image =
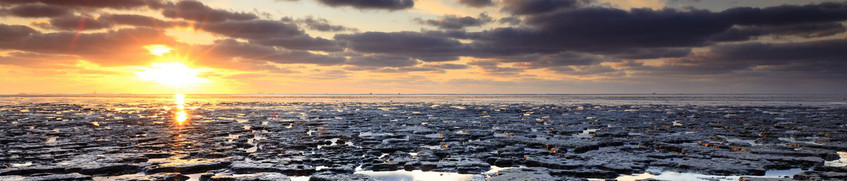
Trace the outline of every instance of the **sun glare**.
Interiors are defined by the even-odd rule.
[[[169,47],[165,45],[148,45],[143,48],[147,49],[151,54],[158,56],[161,56],[167,53],[171,52],[172,49]]]

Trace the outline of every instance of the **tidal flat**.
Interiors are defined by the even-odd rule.
[[[185,122],[175,123],[176,107],[169,96],[74,96],[0,96],[0,180],[384,180],[489,180],[800,180],[847,180],[847,107],[844,96],[656,95],[597,95],[579,96],[559,95],[401,96],[189,96],[184,106],[187,113]]]

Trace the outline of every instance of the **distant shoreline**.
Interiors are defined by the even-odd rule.
[[[843,95],[847,96],[847,93],[658,93],[654,94],[650,93],[621,93],[599,94],[513,94],[451,94],[433,93],[431,94],[187,94],[185,95],[204,96],[283,96],[693,96],[697,95],[702,96],[778,96],[814,96],[818,95],[825,96],[834,96]],[[174,94],[0,94],[0,97],[115,97],[138,96],[171,96]]]

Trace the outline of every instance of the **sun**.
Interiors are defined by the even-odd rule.
[[[172,49],[165,45],[159,45],[157,44],[144,46],[150,53],[160,57],[149,67],[142,67],[141,70],[135,72],[141,81],[151,81],[178,89],[201,83],[212,82],[207,79],[199,77],[200,74],[208,70],[192,68],[181,62],[185,62],[184,57],[174,56],[162,56],[167,53],[170,53]]]
[[[149,67],[141,68],[144,69],[135,73],[143,81],[150,81],[177,88],[189,86],[197,84],[210,82],[209,80],[198,76],[198,75],[206,71],[199,69],[193,69],[184,64],[177,62],[169,62],[165,63],[154,63]]]

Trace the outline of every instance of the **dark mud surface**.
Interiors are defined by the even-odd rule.
[[[847,150],[847,110],[843,107],[788,106],[594,105],[495,104],[383,103],[261,103],[216,102],[188,104],[190,119],[182,125],[174,124],[174,112],[167,103],[131,104],[89,104],[21,103],[0,106],[0,180],[357,180],[449,179],[460,180],[561,180],[661,178],[666,173],[683,173],[695,178],[718,175],[718,179],[764,179],[847,180],[844,157]],[[795,170],[779,177],[768,174],[776,170]],[[432,177],[420,176],[436,172]]]

